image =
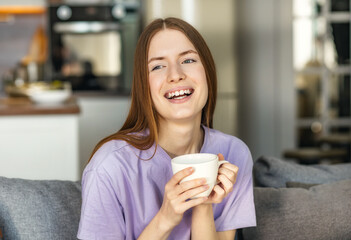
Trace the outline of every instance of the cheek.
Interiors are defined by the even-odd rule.
[[[198,84],[201,86],[202,90],[202,91],[207,98],[208,94],[208,85],[206,75],[205,73],[201,73],[198,78],[199,80],[198,79]]]
[[[203,66],[201,64],[201,66],[199,65],[195,70],[194,72],[193,70],[194,78],[199,84],[206,84],[207,86],[206,75],[206,74]]]
[[[204,93],[202,98],[203,106],[201,107],[205,107],[205,106],[208,100],[208,91],[207,86],[205,91],[204,89]]]
[[[161,87],[162,86],[160,81],[156,77],[152,76],[153,77],[149,77],[149,83],[151,96],[154,102],[157,98],[158,98],[160,93]]]
[[[206,104],[208,100],[209,93],[208,88],[207,79],[206,81],[206,76],[204,76],[203,83],[203,88],[202,90],[204,94],[203,95],[203,99],[205,103]]]

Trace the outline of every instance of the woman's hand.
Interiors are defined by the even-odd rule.
[[[217,179],[219,183],[215,185],[206,203],[220,203],[233,189],[234,184],[235,184],[239,168],[237,166],[230,163],[225,163],[220,166],[220,167],[218,171],[218,175]],[[218,154],[219,160],[224,160],[224,156],[222,154]]]
[[[173,228],[180,223],[181,220],[185,211],[195,206],[199,205],[203,203],[207,200],[207,197],[196,198],[194,199],[189,199],[196,195],[207,190],[209,186],[206,183],[206,179],[196,179],[179,183],[182,179],[192,174],[194,169],[190,167],[176,173],[165,186],[165,192],[163,202],[159,212],[163,224],[167,224],[168,228]]]

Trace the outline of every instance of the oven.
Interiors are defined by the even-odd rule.
[[[74,3],[74,1],[58,1],[52,0],[48,6],[49,32],[49,47],[48,76],[51,81],[57,80],[70,82],[72,87],[73,91],[111,91],[109,92],[129,91],[131,87],[133,67],[134,50],[141,30],[141,23],[140,2],[136,1],[108,1],[111,3],[101,4],[88,4]]]

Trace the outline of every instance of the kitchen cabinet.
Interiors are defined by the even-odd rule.
[[[101,94],[91,94],[85,95],[79,94],[75,96],[76,102],[62,106],[38,106],[25,103],[17,102],[11,105],[3,99],[0,99],[0,176],[33,179],[80,180],[82,172],[86,164],[95,145],[103,138],[119,130],[122,126],[128,113],[130,102],[129,96],[101,96]]]
[[[8,0],[4,0],[1,2],[0,9],[0,15],[9,14],[44,14],[46,10],[45,4],[46,6],[46,4],[44,0],[28,0],[30,1],[22,0],[17,0],[16,2]]]
[[[45,6],[46,4],[46,0],[15,0],[17,1],[9,0],[2,0],[1,2],[1,6]]]
[[[37,179],[80,180],[79,164],[78,141],[78,127],[79,107],[74,103],[66,105],[52,106],[42,106],[29,103],[17,103],[11,104],[8,100],[1,99],[0,104],[0,176],[14,178]]]
[[[101,139],[118,131],[122,126],[128,114],[130,103],[130,96],[98,96],[78,94],[77,99],[81,112],[79,118],[79,141],[80,169],[81,173],[83,171],[95,146]]]
[[[45,12],[45,8],[40,6],[0,6],[0,14],[44,14]]]

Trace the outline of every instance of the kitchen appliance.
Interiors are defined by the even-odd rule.
[[[73,91],[108,91],[112,92],[129,91],[131,87],[133,66],[134,51],[141,28],[141,24],[140,1],[103,1],[87,4],[82,1],[56,0],[51,0],[48,7],[49,29],[49,58],[50,80],[70,81]]]

